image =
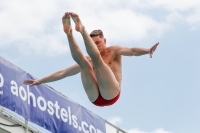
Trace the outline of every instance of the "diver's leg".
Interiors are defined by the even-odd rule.
[[[113,72],[108,65],[104,63],[103,59],[102,59],[98,49],[97,49],[96,45],[87,32],[85,28],[82,24],[80,19],[78,15],[74,13],[70,13],[73,20],[74,20],[76,28],[75,26],[75,29],[79,32],[80,32],[84,40],[87,52],[91,58],[95,69],[94,69],[96,77],[98,84],[99,90],[102,96],[103,97],[108,100],[112,99],[113,98],[118,94],[120,90],[120,86]]]
[[[63,17],[63,25],[64,30],[67,35],[68,40],[71,53],[71,54],[73,58],[78,64],[80,66],[81,76],[82,82],[86,93],[90,101],[92,102],[96,100],[99,94],[98,86],[96,78],[92,67],[87,58],[84,56],[76,42],[73,36],[71,27],[70,22],[70,16],[66,13]]]

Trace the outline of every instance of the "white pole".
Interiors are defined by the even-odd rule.
[[[25,126],[26,128],[25,133],[28,133],[28,120],[25,120]]]

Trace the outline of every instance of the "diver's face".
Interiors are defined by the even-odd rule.
[[[97,47],[100,52],[104,51],[106,47],[106,39],[104,38],[99,37],[101,36],[96,36],[92,37],[92,39],[95,43]]]

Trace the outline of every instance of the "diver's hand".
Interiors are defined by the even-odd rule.
[[[28,85],[29,83],[30,86],[37,85],[41,84],[40,80],[36,79],[34,80],[24,80],[24,84]]]

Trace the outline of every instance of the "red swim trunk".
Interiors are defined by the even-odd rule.
[[[107,100],[102,97],[100,93],[99,94],[98,98],[93,102],[94,105],[99,106],[109,106],[113,104],[117,101],[120,96],[120,90],[118,94],[115,98],[114,98],[110,100]]]

